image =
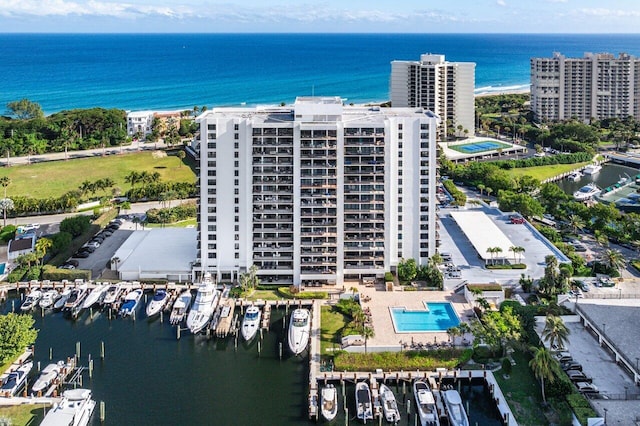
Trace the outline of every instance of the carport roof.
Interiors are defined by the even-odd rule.
[[[494,258],[487,251],[488,248],[499,247],[503,250],[498,258],[503,258],[508,256],[509,248],[515,246],[511,241],[483,211],[456,211],[451,213],[451,216],[456,222],[474,247],[482,259],[486,261]],[[524,259],[524,256],[519,257]]]

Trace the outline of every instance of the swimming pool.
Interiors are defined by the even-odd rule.
[[[466,144],[456,145],[452,145],[448,148],[467,154],[474,154],[482,152],[496,150],[502,148],[509,148],[511,145],[494,141],[485,140],[483,141],[479,141]]]
[[[391,307],[390,310],[393,324],[397,333],[434,332],[441,332],[459,325],[460,321],[451,303],[447,302],[424,302],[426,310],[409,310],[403,307]]]

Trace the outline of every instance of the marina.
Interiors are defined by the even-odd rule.
[[[166,424],[171,419],[198,424],[197,420],[213,415],[222,424],[300,424],[303,418],[315,422],[320,420],[323,407],[321,390],[329,385],[333,385],[338,397],[338,407],[334,421],[343,422],[348,418],[354,423],[357,411],[355,385],[364,381],[369,386],[372,416],[384,420],[385,408],[389,408],[389,389],[397,400],[397,410],[404,417],[408,412],[412,422],[417,413],[411,390],[412,382],[419,378],[446,386],[461,386],[463,400],[470,404],[470,418],[488,425],[514,424],[507,406],[489,372],[444,371],[436,372],[336,372],[323,370],[319,352],[319,333],[320,303],[306,300],[247,301],[230,299],[223,289],[219,306],[209,326],[198,335],[177,339],[176,328],[163,324],[163,315],[171,310],[169,303],[159,316],[147,317],[144,309],[160,286],[144,286],[148,289],[128,321],[109,314],[110,310],[82,310],[75,319],[48,310],[36,310],[33,314],[38,329],[42,330],[35,347],[39,348],[34,359],[45,365],[53,361],[45,359],[47,346],[50,358],[76,345],[80,362],[93,358],[96,363],[91,379],[86,377],[87,371],[80,370],[80,376],[84,375],[84,387],[92,390],[94,401],[104,401],[107,407],[105,424],[121,424],[135,418],[135,424]],[[289,319],[296,310],[308,311],[310,341],[304,356],[295,356],[286,350]],[[161,393],[172,392],[169,382],[178,378],[189,382],[184,391],[173,396],[181,408],[177,414],[156,403],[145,389],[151,386]],[[251,305],[262,312],[258,336],[247,343],[238,340],[240,320]],[[240,393],[260,402],[263,392],[269,392],[277,402],[268,403],[261,409],[274,419],[273,423],[243,409],[235,396]],[[2,307],[5,312],[18,308],[14,291]],[[139,283],[121,283],[122,294],[127,294],[135,287],[144,287]],[[153,408],[153,414],[149,416],[137,407],[141,403]],[[485,399],[476,407],[473,399],[466,399],[470,393]],[[168,293],[183,292],[186,285],[169,288]],[[247,380],[256,380],[261,384],[252,389],[246,386]],[[41,283],[25,283],[21,298],[28,286],[40,289]],[[168,375],[154,374],[159,364]],[[216,338],[218,330],[224,331],[229,338]],[[71,287],[82,287],[85,283],[65,283]],[[139,376],[146,378],[141,381],[128,379]],[[99,424],[95,413],[91,424]],[[127,380],[126,390],[118,384]],[[86,288],[91,289],[97,284],[89,283]]]

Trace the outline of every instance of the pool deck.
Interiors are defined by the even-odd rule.
[[[464,296],[446,291],[385,291],[381,285],[374,287],[367,287],[363,285],[355,285],[360,290],[363,309],[370,309],[375,336],[367,341],[370,349],[377,347],[383,348],[400,347],[401,342],[410,345],[412,341],[416,343],[441,343],[450,341],[447,332],[408,332],[396,333],[389,307],[404,307],[410,310],[425,310],[424,302],[450,302],[462,323],[474,317],[472,305],[465,301]],[[455,342],[460,343],[461,338],[457,337]]]
[[[439,142],[438,144],[445,154],[446,158],[454,162],[464,162],[473,160],[489,158],[493,157],[497,158],[501,155],[505,156],[517,153],[526,153],[528,150],[526,146],[514,144],[510,142],[489,137],[471,137],[466,139],[448,142]],[[448,148],[452,146],[464,145],[482,142],[492,142],[509,145],[510,147],[502,148],[502,154],[498,153],[498,149],[484,151],[473,153],[464,153]]]

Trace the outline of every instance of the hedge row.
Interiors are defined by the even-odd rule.
[[[63,281],[61,280],[73,281],[76,279],[90,280],[91,276],[91,270],[71,269],[60,269],[52,265],[45,265],[42,271],[42,279],[54,281]]]
[[[584,395],[577,393],[566,395],[566,399],[576,416],[582,425],[587,425],[587,419],[591,417],[597,417],[597,414],[590,405]]]
[[[335,371],[374,371],[377,369],[381,369],[385,371],[391,371],[410,370],[433,371],[437,368],[444,368],[451,369],[470,361],[473,349],[437,349],[439,350],[419,351],[385,352],[367,353],[355,353],[339,352],[334,358]]]
[[[311,299],[328,299],[328,293],[319,291],[315,292],[307,291],[295,293],[291,291],[290,287],[279,287],[277,290],[278,294],[282,297],[290,299],[304,299],[302,300]]]

